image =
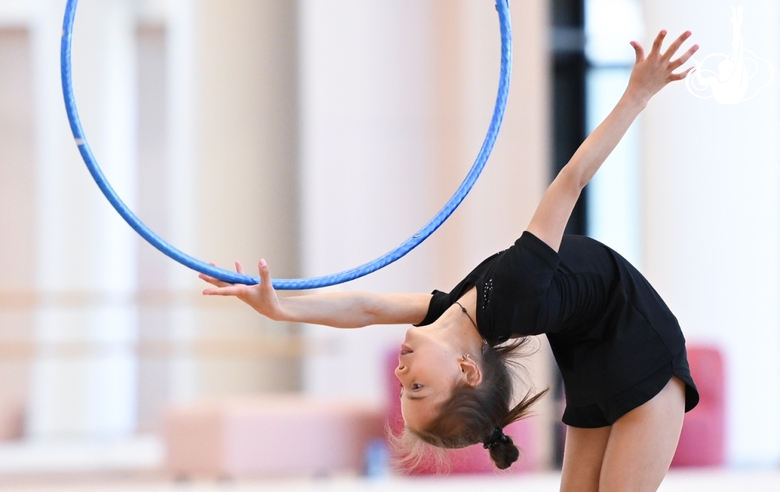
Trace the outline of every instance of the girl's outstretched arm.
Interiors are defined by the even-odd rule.
[[[230,296],[237,297],[261,314],[273,320],[318,324],[341,328],[354,328],[377,324],[412,324],[421,322],[426,317],[431,294],[378,294],[367,292],[338,292],[279,298],[271,283],[271,276],[265,260],[260,260],[258,267],[261,283],[253,286],[227,283],[201,273],[199,277],[215,287],[203,290],[203,295]],[[242,263],[236,262],[237,273],[243,273]]]
[[[560,245],[564,229],[582,190],[616,146],[632,123],[654,95],[670,82],[684,79],[690,70],[673,73],[698,50],[698,45],[693,46],[675,60],[671,59],[691,33],[687,31],[677,38],[664,53],[660,51],[667,31],[661,31],[655,39],[650,53],[646,56],[641,45],[635,41],[631,43],[636,53],[636,60],[627,89],[614,109],[607,117],[581,145],[547,190],[535,212],[527,229],[557,251]]]

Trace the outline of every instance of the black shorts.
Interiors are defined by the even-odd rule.
[[[611,425],[623,415],[647,402],[655,396],[663,389],[674,375],[685,383],[686,402],[685,407],[686,413],[695,407],[699,400],[699,395],[689,369],[685,348],[669,363],[665,365],[635,385],[601,402],[593,404],[578,406],[567,405],[562,418],[563,423],[570,426],[584,428],[597,428]]]

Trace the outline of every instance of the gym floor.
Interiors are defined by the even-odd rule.
[[[392,492],[399,490],[429,492],[471,492],[475,490],[489,490],[493,492],[558,492],[560,477],[558,471],[500,476],[487,476],[483,475],[415,478],[391,477],[370,479],[352,476],[250,480],[215,480],[175,481],[162,470],[165,453],[161,442],[155,436],[149,435],[115,442],[46,442],[26,441],[0,444],[0,491],[49,492],[103,491],[122,492],[233,492],[255,491],[272,492],[355,492],[359,491]],[[671,469],[659,491],[664,492],[780,492],[780,468],[768,469]]]
[[[34,477],[0,477],[0,490],[16,490],[30,492],[58,492],[110,490],[114,492],[174,492],[178,491],[209,492],[247,491],[280,492],[361,491],[388,492],[400,490],[430,492],[470,492],[474,490],[537,492],[553,492],[558,490],[559,473],[552,472],[508,477],[485,477],[481,476],[459,477],[366,479],[353,477],[247,481],[211,481],[179,482],[153,475],[127,475],[123,476],[97,475]],[[700,470],[678,471],[670,471],[659,492],[733,492],[737,491],[760,492],[777,492],[780,488],[780,470]]]

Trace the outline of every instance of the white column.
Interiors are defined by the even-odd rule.
[[[168,219],[165,230],[167,240],[185,252],[195,252],[197,216],[194,212],[197,195],[195,187],[197,171],[196,128],[197,101],[195,91],[196,82],[195,60],[197,27],[195,23],[196,0],[169,0],[166,18],[166,97],[167,109],[166,134],[168,179],[164,201]],[[170,371],[166,383],[170,392],[168,397],[174,400],[185,400],[197,394],[195,363],[193,355],[187,350],[177,350],[172,354]],[[196,312],[189,296],[181,296],[185,301],[176,303],[168,313],[167,323],[170,339],[173,343],[188,342],[194,338],[196,318]],[[166,261],[162,272],[166,288],[174,292],[191,292],[196,285],[195,273],[171,261]]]
[[[177,196],[188,208],[176,205],[176,221],[180,216],[186,225],[173,234],[190,237],[193,247],[189,251],[197,257],[232,270],[234,260],[241,260],[249,274],[257,274],[257,260],[266,257],[276,277],[295,277],[299,275],[298,164],[297,4],[284,0],[258,2],[254,0],[198,0],[193,3],[190,28],[178,24],[173,56],[184,56],[179,63],[193,76],[194,83],[184,80],[183,74],[173,74],[172,82],[180,83],[188,94],[176,102],[179,116],[189,103],[193,126],[180,128],[176,138],[191,138],[189,150],[177,146],[174,165],[186,178],[182,184],[190,188]],[[200,298],[198,292],[204,285],[193,272],[185,272],[195,295],[194,324],[177,324],[177,334],[189,342],[189,354],[179,359],[181,371],[176,374],[190,385],[191,395],[245,393],[264,391],[291,391],[299,386],[299,354],[294,346],[296,327],[267,320],[234,299]],[[186,35],[193,45],[188,52],[181,44]],[[183,391],[176,396],[188,397]]]
[[[0,10],[0,84],[0,198],[0,287],[0,390],[0,439],[17,433],[19,428],[11,429],[9,415],[19,416],[26,408],[30,371],[29,353],[32,340],[35,307],[31,294],[34,290],[36,261],[34,254],[35,228],[35,176],[31,169],[34,164],[34,118],[30,109],[34,95],[31,57],[32,47],[30,31],[26,19],[18,19],[17,13]]]
[[[728,462],[736,465],[776,465],[780,460],[780,214],[780,143],[780,106],[776,81],[752,100],[733,105],[719,105],[713,99],[699,100],[688,93],[682,83],[667,89],[651,103],[644,118],[646,274],[679,318],[689,343],[714,343],[724,352],[727,369]],[[731,2],[651,0],[645,2],[648,39],[664,27],[673,36],[689,28],[694,34],[692,41],[701,45],[699,59],[713,52],[730,53],[732,47]],[[742,30],[745,48],[770,61],[776,71],[780,66],[780,7],[775,0],[745,0]]]
[[[433,50],[431,34],[432,8],[430,2],[400,1],[369,2],[305,0],[300,3],[301,74],[301,180],[303,273],[307,276],[323,275],[351,268],[386,253],[419,229],[434,213],[431,195],[433,149],[429,146],[433,135]],[[381,371],[383,348],[397,340],[402,331],[397,327],[342,331],[314,326],[306,328],[315,351],[305,362],[305,390],[317,394],[379,397],[383,393]],[[349,289],[392,291],[428,288],[423,282],[432,270],[425,260],[430,256],[415,252],[384,270],[332,290]]]
[[[36,85],[37,161],[37,286],[41,295],[36,325],[36,338],[39,348],[33,368],[29,433],[37,438],[70,435],[119,435],[131,431],[135,425],[135,311],[130,301],[135,285],[135,259],[132,232],[110,207],[88,175],[67,130],[57,69],[63,2],[39,1],[34,19]],[[86,3],[79,8],[73,52],[74,83],[85,131],[101,166],[120,195],[132,207],[135,197],[134,164],[135,126],[134,21],[131,0],[115,0],[108,2]]]

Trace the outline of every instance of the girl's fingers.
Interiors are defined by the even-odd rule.
[[[685,70],[682,72],[670,75],[670,81],[676,81],[685,79],[688,75],[695,67],[689,67],[689,68]]]
[[[667,31],[665,30],[661,30],[654,41],[651,51],[651,52],[656,53],[660,53],[661,47],[664,39],[667,33]]]
[[[245,286],[241,285],[230,285],[226,287],[221,287],[214,289],[206,289],[203,291],[203,295],[218,296],[233,296],[238,297],[242,292]]]
[[[686,39],[687,40],[691,35],[691,31],[685,31],[671,44],[663,55],[663,59],[670,60],[672,56],[676,53]]]
[[[220,280],[205,274],[201,273],[198,277],[203,280],[217,287],[223,287],[229,285],[229,284]]]
[[[202,273],[200,273],[197,277],[213,285],[216,285],[217,281],[218,280],[214,278]]]
[[[694,45],[690,48],[682,55],[677,59],[671,62],[670,65],[671,70],[674,70],[679,67],[686,63],[699,48],[699,45]]]
[[[232,296],[239,297],[250,294],[251,287],[241,284],[235,284],[219,280],[206,274],[200,273],[199,278],[207,282],[217,288],[207,288],[202,291],[203,295],[216,296]],[[261,284],[271,285],[270,273],[265,260],[260,260],[258,264],[258,268],[260,272]],[[240,274],[244,274],[244,268],[240,261],[236,261],[235,266],[236,272]],[[214,263],[210,263],[211,266],[215,266]]]
[[[636,56],[636,63],[638,63],[644,60],[645,56],[644,49],[641,45],[641,44],[635,41],[631,41],[630,45],[634,48]]]
[[[209,275],[201,273],[197,276],[201,279],[219,288],[227,287],[233,285],[233,284],[218,279]],[[215,267],[216,267],[216,263],[210,262],[209,265]]]
[[[270,272],[266,262],[263,258],[258,263],[258,270],[261,281],[261,285],[271,286],[271,281]]]

